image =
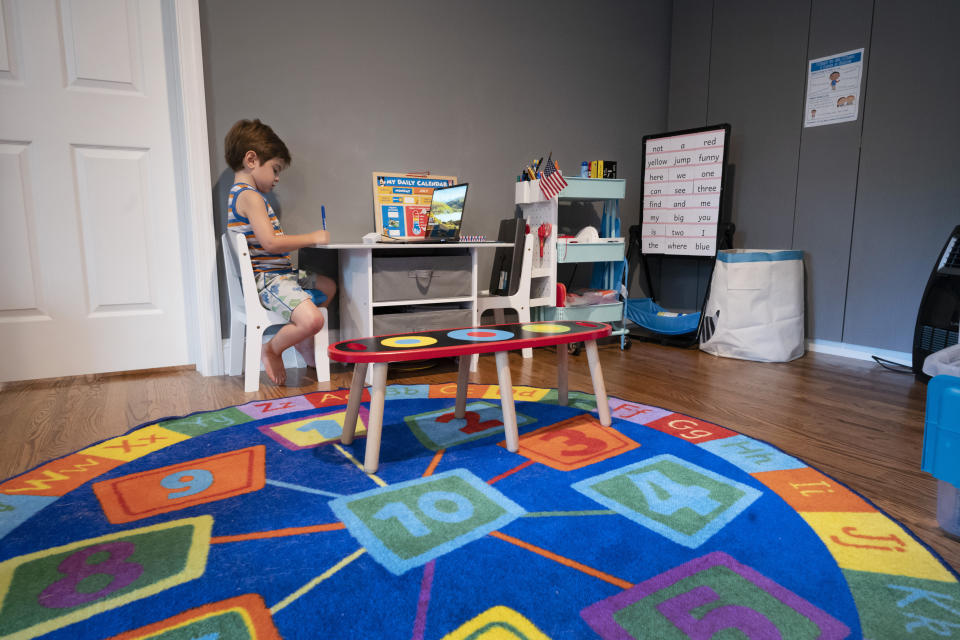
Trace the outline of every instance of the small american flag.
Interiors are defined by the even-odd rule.
[[[568,184],[557,166],[555,161],[548,160],[547,164],[543,171],[542,177],[540,181],[540,188],[543,195],[548,200],[554,197]]]

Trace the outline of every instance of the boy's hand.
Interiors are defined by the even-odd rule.
[[[318,230],[310,234],[314,244],[319,245],[324,245],[329,244],[330,239],[330,235],[328,231],[324,230]]]

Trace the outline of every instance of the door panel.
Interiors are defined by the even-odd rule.
[[[14,82],[20,78],[17,72],[20,54],[18,45],[19,41],[19,24],[15,7],[7,0],[0,3],[0,81]]]
[[[0,220],[9,248],[0,259],[4,281],[0,295],[0,351],[0,380],[27,379],[188,364],[179,228],[161,3],[147,0],[20,1],[2,0],[3,17],[0,65]]]
[[[27,197],[30,192],[27,165],[28,146],[23,144],[7,143],[0,145],[0,207],[7,244],[6,250],[0,253],[0,273],[4,274],[4,286],[0,288],[0,318],[25,317],[39,314],[39,289],[36,277],[39,272],[36,257],[37,253],[34,212]]]
[[[74,88],[82,87],[107,89],[139,93],[142,82],[141,46],[138,9],[136,4],[127,0],[60,0],[60,9],[62,17],[61,30],[68,86]]]

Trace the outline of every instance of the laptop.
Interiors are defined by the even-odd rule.
[[[459,242],[468,183],[463,183],[447,187],[435,188],[433,192],[427,222],[427,230],[425,236],[409,237],[390,237],[385,228],[378,241],[390,243],[452,243]]]

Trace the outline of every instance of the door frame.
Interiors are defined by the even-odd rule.
[[[224,370],[220,323],[217,256],[212,201],[212,189],[200,25],[199,0],[164,0],[163,24],[164,36],[168,51],[168,87],[174,147],[177,198],[183,268],[185,314],[189,357],[203,376],[222,375]]]

